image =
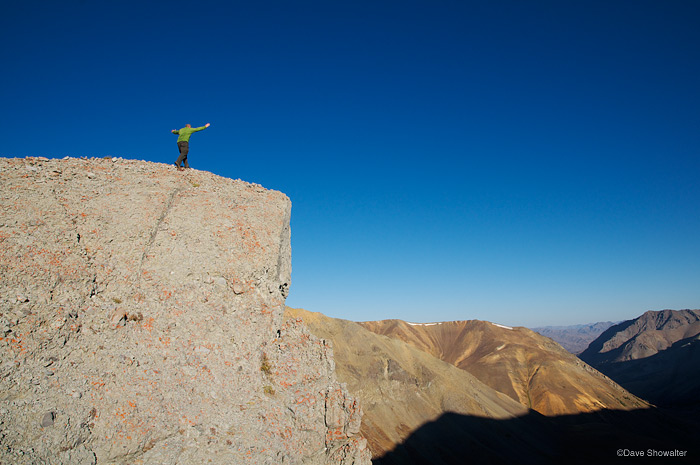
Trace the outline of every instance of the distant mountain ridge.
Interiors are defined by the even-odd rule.
[[[589,347],[588,345],[616,322],[607,322],[601,322],[563,326],[554,326],[534,327],[530,329],[544,336],[551,338],[567,350],[573,354],[579,354]]]
[[[649,406],[549,339],[524,328],[513,328],[484,321],[436,323],[409,323],[398,320],[357,323],[299,309],[286,308],[284,315],[296,324],[303,323],[332,350],[338,379],[357,395],[364,411],[360,434],[367,439],[374,465],[461,465],[465,463],[556,465],[560,464],[617,463],[616,451],[622,444],[631,450],[688,448],[698,437],[697,420],[691,416],[680,418]],[[543,415],[493,387],[489,378],[480,379],[474,372],[454,366],[429,352],[473,361],[472,370],[480,363],[498,379],[508,378],[509,372],[525,369],[527,362],[542,362],[531,380],[531,399],[542,409],[540,386],[579,410],[569,414]],[[380,329],[408,335],[423,346],[421,350],[397,337],[380,334],[365,328],[370,323]],[[579,390],[573,397],[566,391]],[[522,389],[510,383],[511,390]]]
[[[668,348],[676,342],[683,339],[697,335],[700,331],[700,310],[664,310],[662,311],[647,311],[638,318],[620,323],[611,327],[603,333],[581,355],[582,359],[596,365],[600,365],[649,357]]]

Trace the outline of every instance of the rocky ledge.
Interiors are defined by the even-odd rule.
[[[0,159],[0,459],[0,463],[103,464],[370,464],[366,441],[359,436],[361,407],[336,379],[332,352],[326,342],[311,335],[299,320],[283,321],[284,302],[291,282],[290,201],[284,194],[198,170],[176,171],[174,166],[122,159]]]

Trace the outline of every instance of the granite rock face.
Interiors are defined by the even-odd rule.
[[[177,172],[173,166],[120,159],[0,159],[0,463],[35,464],[370,464],[369,453],[359,431],[362,409],[335,377],[333,355],[326,343],[310,334],[300,321],[283,321],[284,302],[291,282],[290,201],[284,194],[195,170]]]

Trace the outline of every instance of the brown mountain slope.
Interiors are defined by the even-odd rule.
[[[622,409],[645,408],[647,404],[629,393],[606,377],[589,366],[551,340],[525,328],[511,328],[479,320],[445,322],[434,324],[411,324],[397,319],[359,323],[364,327],[375,333],[389,336],[405,342],[470,373],[489,386],[526,406],[546,415],[574,414],[602,409]]]
[[[470,374],[438,359],[399,340],[372,333],[356,323],[298,309],[286,308],[287,318],[301,318],[314,334],[318,337],[332,341],[338,379],[342,382],[361,399],[364,411],[361,432],[367,440],[375,458],[391,450],[421,426],[438,418],[447,411],[481,418],[510,419],[527,414],[527,409],[507,396],[490,388]],[[538,438],[528,436],[529,432],[519,432],[520,440],[537,445]]]
[[[666,310],[646,312],[638,318],[621,323],[612,327],[591,343],[588,349],[581,354],[581,358],[601,371],[632,392],[658,405],[673,407],[700,407],[698,400],[700,391],[700,310]]]

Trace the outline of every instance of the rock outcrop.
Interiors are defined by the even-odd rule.
[[[291,281],[290,202],[284,194],[195,170],[177,172],[173,166],[120,159],[26,159],[0,159],[0,410],[0,463],[37,464],[370,464],[366,442],[359,434],[362,409],[335,377],[332,350],[297,321],[283,322],[284,301]]]

